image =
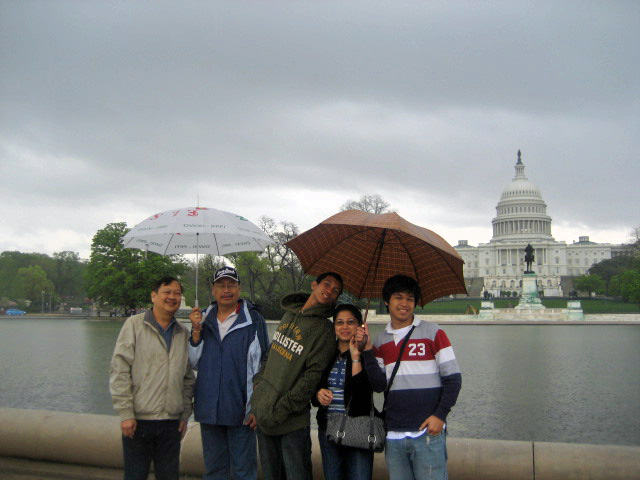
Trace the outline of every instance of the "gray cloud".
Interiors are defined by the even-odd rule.
[[[379,192],[410,220],[438,225],[449,242],[468,237],[472,243],[488,241],[495,204],[512,177],[516,151],[522,149],[529,178],[540,187],[556,226],[573,226],[602,235],[596,241],[620,241],[620,233],[638,225],[638,130],[640,61],[638,57],[640,6],[635,2],[398,2],[249,2],[140,2],[0,1],[0,174],[3,180],[2,200],[9,211],[0,241],[0,250],[42,248],[88,251],[87,238],[109,221],[138,222],[152,212],[202,202],[227,210],[292,220],[306,229],[335,212],[346,199]],[[23,231],[55,238],[56,247],[44,247]]]

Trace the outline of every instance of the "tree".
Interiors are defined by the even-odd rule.
[[[283,221],[280,224],[282,230],[274,232],[272,238],[276,241],[275,246],[281,269],[286,276],[291,291],[297,291],[301,289],[304,283],[305,275],[298,259],[294,252],[285,243],[299,235],[299,229],[293,222]]]
[[[640,255],[640,227],[637,227],[631,231],[630,235],[632,254],[636,256]]]
[[[51,278],[56,287],[56,293],[68,303],[75,305],[81,305],[85,297],[84,280],[84,273],[87,266],[87,261],[80,259],[78,252],[65,251],[53,253],[53,261],[54,269]]]
[[[596,275],[602,279],[605,285],[604,292],[607,295],[612,295],[615,293],[611,289],[611,281],[613,277],[627,270],[637,267],[638,259],[630,255],[622,255],[610,259],[604,260],[591,266],[587,272],[591,275]]]
[[[14,301],[22,295],[21,287],[18,283],[17,278],[17,271],[21,268],[26,267],[30,265],[25,261],[25,254],[15,251],[5,251],[0,254],[0,291],[5,298]]]
[[[76,252],[62,252],[54,253],[53,257],[39,253],[25,253],[14,251],[8,251],[0,253],[0,290],[7,299],[13,299],[24,298],[23,286],[18,277],[18,270],[38,265],[46,275],[47,279],[54,283],[47,290],[47,300],[55,304],[62,297],[67,301],[72,298],[71,302],[81,306],[85,297],[83,275],[86,262],[80,258]],[[40,296],[37,303],[40,304],[42,295],[40,290]]]
[[[178,278],[186,269],[181,256],[164,256],[151,252],[145,252],[135,249],[124,249],[121,238],[129,231],[125,222],[109,224],[97,232],[92,241],[91,253],[85,276],[87,293],[90,297],[108,303],[113,306],[121,306],[125,308],[134,308],[149,303],[151,286],[154,281],[164,276],[173,276]]]
[[[6,296],[15,300],[19,297],[24,297],[22,285],[18,280],[18,270],[32,266],[39,266],[45,273],[48,279],[52,279],[53,263],[51,258],[45,254],[35,253],[24,253],[16,251],[5,251],[0,254],[0,291]]]
[[[573,279],[573,283],[575,288],[579,291],[590,293],[593,292],[597,294],[601,294],[605,293],[606,289],[606,285],[603,279],[599,275],[595,274],[588,274]]]
[[[263,252],[246,252],[229,256],[237,267],[242,280],[245,285],[244,290],[254,302],[262,305],[263,313],[267,318],[277,318],[281,316],[280,299],[287,293],[301,290],[304,277],[299,261],[286,242],[296,236],[299,231],[297,226],[291,222],[283,221],[278,224],[275,220],[267,216],[261,216],[258,224],[276,243],[269,245]]]
[[[31,301],[31,310],[38,310],[37,304],[41,307],[44,297],[44,293],[51,293],[54,289],[54,285],[47,277],[47,275],[43,268],[38,265],[32,265],[28,267],[20,268],[17,273],[18,280],[22,293],[22,298],[26,299]]]
[[[341,206],[341,211],[350,210],[360,210],[369,213],[377,214],[394,212],[396,210],[389,209],[390,204],[383,199],[380,195],[376,194],[372,195],[362,195],[359,200],[349,200]]]
[[[260,285],[271,284],[265,277],[269,277],[270,273],[268,266],[268,261],[260,256],[257,252],[242,252],[230,256],[232,259],[242,283],[242,294],[254,303],[261,303],[258,297],[262,296],[260,290]]]
[[[199,306],[204,307],[210,304],[213,299],[211,289],[212,280],[216,270],[225,265],[222,258],[206,254],[199,257],[198,264],[198,298]],[[196,264],[195,260],[188,262],[187,269],[182,278],[186,281],[183,283],[184,291],[184,297],[186,305],[195,306]]]
[[[620,293],[624,301],[640,304],[640,269],[636,270],[628,270],[616,276],[620,291]]]

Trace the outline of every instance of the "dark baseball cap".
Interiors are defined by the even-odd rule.
[[[222,278],[229,278],[234,280],[240,283],[239,279],[238,274],[235,268],[226,266],[217,270],[214,275],[213,280],[214,283]]]

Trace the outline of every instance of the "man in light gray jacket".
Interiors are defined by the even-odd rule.
[[[186,432],[188,419],[191,414],[195,378],[188,359],[188,344],[189,332],[173,317],[181,305],[182,286],[174,277],[165,277],[155,282],[151,294],[152,310],[130,317],[122,327],[113,354],[110,371],[110,387],[114,408],[120,414],[123,444],[125,480],[146,480],[153,460],[156,480],[177,480],[179,476],[179,461],[180,441]]]

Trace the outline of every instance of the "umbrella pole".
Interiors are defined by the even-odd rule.
[[[199,233],[196,233],[196,266],[195,287],[195,307],[199,307],[198,296],[198,283],[199,261]]]
[[[385,238],[387,233],[387,229],[384,229],[382,233],[379,241],[374,252],[374,257],[377,252],[377,257],[375,263],[373,283],[375,285],[380,259],[384,245]],[[364,318],[363,323],[366,323],[369,309],[371,300],[370,296],[367,300],[367,305]],[[369,274],[371,270],[371,262],[364,281],[369,277]]]
[[[364,324],[365,322],[366,324],[368,315],[370,304],[370,298],[367,299],[367,304],[363,321]]]

